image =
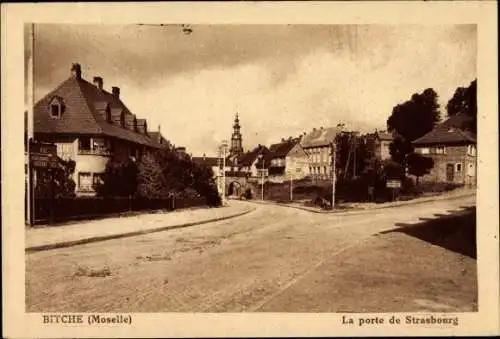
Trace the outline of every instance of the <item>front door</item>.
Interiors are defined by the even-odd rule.
[[[449,182],[453,182],[454,180],[454,164],[447,164],[446,167],[446,180]]]

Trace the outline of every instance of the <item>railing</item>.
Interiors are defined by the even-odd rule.
[[[78,151],[78,155],[90,155],[107,156],[111,156],[111,152],[108,150],[104,150],[98,149],[94,150],[80,149]]]
[[[62,198],[53,200],[46,198],[37,198],[34,203],[34,221],[39,223],[48,221],[52,218],[54,222],[76,219],[87,219],[119,213],[134,211],[163,210],[170,211],[175,209],[193,207],[206,205],[206,199],[202,198],[182,198],[152,199],[130,198],[117,197],[113,198],[89,197],[79,197],[75,198]]]

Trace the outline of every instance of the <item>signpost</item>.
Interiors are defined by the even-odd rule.
[[[46,169],[50,172],[51,180],[51,184],[50,193],[51,197],[50,214],[50,218],[49,222],[52,222],[54,218],[54,197],[55,193],[54,180],[54,171],[58,166],[57,148],[54,144],[34,142],[30,140],[29,144],[28,169],[28,179],[29,183],[28,185],[29,189],[28,204],[28,209],[30,209],[30,213],[28,215],[28,224],[32,226],[35,219],[35,203],[34,189],[33,176],[33,170],[36,177],[36,171],[40,169]]]
[[[401,180],[397,180],[391,179],[392,180],[387,180],[386,185],[386,187],[391,189],[392,195],[392,199],[394,202],[395,198],[395,192],[399,189],[401,188]]]

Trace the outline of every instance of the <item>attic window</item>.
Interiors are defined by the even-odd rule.
[[[58,97],[54,97],[50,103],[49,108],[49,113],[51,118],[58,119],[61,117],[64,109],[64,106],[62,102],[62,99]]]

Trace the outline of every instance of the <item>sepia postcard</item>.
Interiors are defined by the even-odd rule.
[[[498,63],[497,5],[494,1],[428,2],[346,2],[237,2],[3,4],[2,9],[2,219],[4,336],[9,338],[140,337],[195,337],[424,336],[499,335]]]

